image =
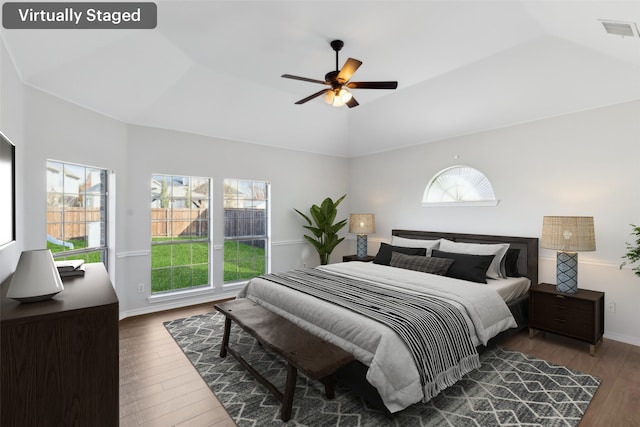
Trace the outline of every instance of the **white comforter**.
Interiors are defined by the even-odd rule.
[[[424,399],[417,369],[409,352],[399,336],[385,325],[338,306],[263,279],[254,278],[242,290],[237,297],[247,297],[319,336],[353,353],[356,358],[369,367],[366,378],[378,391],[389,412],[396,412]],[[489,339],[501,332],[517,325],[506,304],[496,291],[485,285],[419,272],[363,262],[350,262],[316,267],[337,274],[348,275],[394,287],[402,288],[409,292],[423,292],[446,300],[460,308],[470,328],[472,338],[475,345],[486,344]]]

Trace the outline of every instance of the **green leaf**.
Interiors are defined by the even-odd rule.
[[[305,214],[298,210],[294,208],[295,211],[299,214],[307,221],[309,225],[312,225],[312,223],[311,221]]]
[[[312,232],[315,236],[317,238],[323,237],[322,236],[323,232],[324,231],[316,227],[310,226],[303,226],[303,228],[307,229]]]

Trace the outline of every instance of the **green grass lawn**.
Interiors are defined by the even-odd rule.
[[[81,259],[87,262],[101,262],[101,251],[92,252],[81,254],[72,255],[67,257],[63,256],[56,256],[55,259],[58,260],[70,260]],[[66,250],[70,250],[61,245],[57,245],[48,241],[47,242],[47,249],[51,250],[52,253],[56,254],[60,252],[64,252]],[[79,249],[83,249],[87,247],[87,241],[78,239],[72,239],[67,242],[71,242],[74,246],[73,250]]]
[[[170,245],[152,245],[152,252],[151,261],[152,265],[151,278],[151,285],[152,293],[162,292],[208,285],[209,281],[209,245],[205,243],[185,243]],[[246,280],[265,273],[265,250],[235,241],[225,241],[224,246],[224,282],[230,282]],[[66,257],[55,257],[59,260],[66,259],[83,259],[87,262],[101,262],[100,251]],[[47,247],[54,253],[65,251],[63,247],[47,241]],[[86,248],[86,240],[68,240],[74,244],[74,249],[81,249]],[[154,241],[170,240],[166,238],[154,238]]]
[[[171,245],[152,245],[152,293],[208,285],[208,262],[209,256],[207,243],[187,243]],[[255,248],[250,245],[230,241],[224,243],[224,281],[229,282],[245,280],[265,273],[265,249]],[[155,240],[168,240],[160,238]]]

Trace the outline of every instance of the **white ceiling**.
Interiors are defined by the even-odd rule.
[[[155,30],[5,30],[1,33],[24,83],[121,121],[255,143],[348,157],[364,155],[640,98],[640,38],[608,35],[598,19],[640,22],[640,1],[236,1],[157,1],[158,25]],[[364,61],[353,81],[398,80],[397,91],[360,89],[353,91],[361,106],[352,109],[331,107],[318,98],[302,106],[293,103],[323,88],[316,84],[280,78],[285,73],[323,80],[325,73],[335,68],[335,56],[328,43],[335,38],[344,40],[340,66],[349,56]]]

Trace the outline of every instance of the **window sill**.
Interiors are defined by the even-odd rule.
[[[468,201],[446,202],[422,202],[422,207],[449,207],[456,206],[454,207],[481,206],[497,206],[500,200],[483,200],[481,201]]]
[[[227,289],[239,287],[242,287],[248,283],[249,283],[250,279],[248,280],[244,280],[232,282],[224,283],[222,286],[223,289]]]
[[[209,285],[208,286],[200,287],[196,289],[190,289],[178,291],[161,293],[152,295],[148,297],[148,303],[160,303],[164,302],[190,298],[199,296],[212,294],[214,290],[214,286]]]

